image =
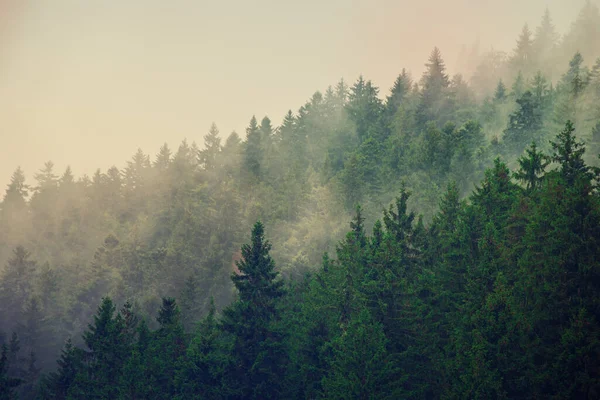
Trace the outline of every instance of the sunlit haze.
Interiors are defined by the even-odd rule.
[[[244,129],[253,114],[260,118],[267,114],[277,126],[290,105],[297,109],[317,90],[324,90],[342,77],[352,83],[361,73],[380,87],[380,95],[385,95],[403,67],[419,77],[432,47],[439,46],[451,73],[455,72],[459,52],[464,45],[470,48],[478,40],[482,49],[493,47],[510,52],[524,22],[535,28],[547,6],[560,33],[564,33],[585,0],[490,0],[422,1],[395,0],[315,1],[292,2],[268,0],[247,1],[137,0],[0,0],[0,143],[0,182],[3,188],[15,168],[20,165],[30,179],[46,160],[53,160],[59,173],[70,163],[76,175],[92,174],[96,168],[121,167],[139,147],[153,157],[164,142],[175,148],[184,138],[201,144],[213,120],[224,136],[235,130],[244,137]]]

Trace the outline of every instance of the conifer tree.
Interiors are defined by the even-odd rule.
[[[494,96],[494,100],[498,102],[501,102],[505,100],[507,96],[507,90],[505,85],[502,80],[503,79],[500,79],[495,90]]]
[[[57,362],[59,368],[54,372],[50,373],[43,383],[44,390],[47,394],[46,399],[66,400],[68,398],[69,390],[77,375],[82,371],[84,367],[81,350],[74,346],[70,338],[66,342],[59,359]]]
[[[206,170],[215,170],[218,166],[218,159],[222,150],[221,145],[221,140],[219,134],[219,130],[214,122],[211,126],[208,134],[204,136],[204,149],[200,151],[199,155],[200,161],[200,165]]]
[[[532,69],[534,65],[534,55],[532,33],[527,24],[525,24],[517,41],[516,47],[510,60],[511,67],[515,74],[521,72],[525,77],[529,77],[532,72]]]
[[[3,343],[0,359],[0,398],[10,400],[16,399],[16,395],[15,390],[22,382],[22,380],[15,378],[9,376],[8,371],[9,364],[8,359],[8,350],[7,346]]]
[[[123,335],[124,322],[120,314],[115,315],[115,306],[110,298],[104,297],[99,307],[92,323],[88,325],[88,330],[82,335],[88,350],[84,353],[85,367],[77,375],[71,387],[70,395],[76,398],[89,398],[96,399],[117,398],[119,389],[118,385],[114,384],[114,378],[119,376],[130,351]]]
[[[530,146],[526,150],[526,154],[518,159],[520,169],[514,173],[514,177],[525,184],[527,191],[531,192],[537,188],[542,181],[545,170],[549,163],[548,157],[544,153],[537,151],[537,146],[535,142],[532,142]]]
[[[262,136],[255,117],[253,116],[248,127],[246,129],[246,139],[244,153],[244,167],[253,178],[257,179],[261,177],[261,168],[263,161],[263,149]]]
[[[242,246],[242,260],[236,263],[240,273],[232,275],[232,280],[238,292],[238,299],[223,311],[221,325],[223,330],[232,336],[232,355],[235,361],[232,369],[227,372],[227,380],[236,384],[232,389],[232,398],[271,398],[280,397],[285,389],[283,377],[287,359],[283,332],[278,327],[280,312],[278,302],[284,293],[283,282],[277,279],[278,273],[275,269],[275,265],[269,253],[272,245],[265,239],[263,223],[257,222],[252,229],[251,243]]]
[[[153,166],[160,171],[166,171],[168,168],[172,160],[171,157],[172,156],[171,151],[166,142],[161,147],[158,154],[156,156]]]
[[[30,259],[30,254],[23,246],[18,246],[13,252],[13,257],[8,261],[0,282],[0,310],[3,321],[3,326],[10,327],[21,321],[21,313],[33,292],[33,285],[34,275],[36,271],[36,262]]]
[[[358,138],[361,143],[366,140],[370,135],[380,139],[385,139],[379,135],[383,134],[380,124],[383,107],[378,96],[379,89],[373,85],[371,81],[366,81],[361,75],[357,81],[350,90],[346,107],[348,114],[355,125]]]
[[[550,159],[560,165],[560,171],[563,178],[567,184],[572,185],[579,178],[584,178],[591,179],[591,174],[590,167],[586,165],[583,156],[585,152],[585,147],[583,143],[577,140],[574,133],[575,127],[571,121],[567,121],[565,128],[557,136],[555,141],[551,142],[554,153]]]
[[[427,68],[421,80],[421,97],[419,106],[417,110],[417,123],[423,128],[428,121],[438,121],[441,126],[448,121],[448,105],[446,101],[446,93],[450,84],[450,80],[446,72],[446,68],[439,49],[435,47],[432,52],[426,65]]]
[[[328,373],[323,379],[323,396],[328,399],[395,399],[403,397],[402,386],[403,381],[387,348],[388,341],[383,331],[382,326],[371,318],[367,310],[361,310],[350,322],[347,329],[332,342],[333,354]]]
[[[2,218],[6,227],[10,227],[13,231],[19,226],[16,224],[22,224],[25,222],[24,218],[27,212],[26,205],[26,201],[29,194],[29,185],[25,184],[26,179],[23,171],[19,166],[12,174],[10,182],[7,187],[3,200],[1,204]]]
[[[506,155],[520,155],[528,142],[539,140],[543,123],[541,106],[534,97],[531,91],[526,91],[521,97],[517,99],[517,109],[509,117],[508,125],[504,132],[503,143]]]
[[[396,79],[389,95],[386,100],[386,114],[389,121],[398,110],[400,106],[405,99],[410,93],[412,86],[412,80],[408,72],[404,68],[400,75]]]
[[[208,314],[199,324],[177,374],[176,380],[178,391],[178,399],[182,400],[194,397],[201,393],[206,398],[213,399],[222,398],[225,394],[222,390],[223,380],[223,370],[229,361],[222,350],[223,346],[220,335],[214,302],[211,298]]]
[[[554,72],[551,68],[553,63],[549,62],[553,59],[553,54],[556,50],[559,42],[560,36],[556,30],[549,9],[546,8],[540,25],[536,29],[532,44],[537,66],[546,74],[551,74]]]
[[[186,348],[185,337],[180,318],[180,310],[174,298],[163,298],[161,307],[159,311],[156,319],[159,324],[159,328],[155,333],[149,345],[146,367],[150,379],[149,383],[153,388],[150,399],[172,398],[176,395],[175,378],[178,365],[185,354]]]

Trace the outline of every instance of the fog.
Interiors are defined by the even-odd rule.
[[[290,105],[299,107],[317,88],[322,90],[343,77],[352,83],[361,73],[382,87],[379,95],[385,95],[398,72],[405,67],[418,77],[433,46],[439,46],[452,73],[461,49],[478,41],[481,50],[493,46],[509,52],[524,22],[536,27],[544,7],[549,7],[558,31],[564,33],[585,0],[474,1],[470,0],[417,2],[382,0],[280,2],[271,0],[218,2],[175,0],[167,2],[152,0],[47,0],[27,1],[5,0],[0,3],[0,145],[3,150],[0,159],[0,182],[3,187],[18,164],[24,169],[29,181],[46,160],[52,160],[60,172],[70,163],[76,175],[92,174],[96,168],[120,167],[140,148],[153,155],[165,141],[174,148],[184,138],[201,143],[213,120],[224,137],[234,129],[241,134],[253,114],[269,116],[277,126]]]

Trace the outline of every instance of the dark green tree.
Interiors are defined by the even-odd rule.
[[[278,302],[284,293],[282,281],[277,279],[278,273],[275,269],[275,265],[269,253],[271,245],[265,238],[263,224],[257,221],[252,230],[251,243],[242,246],[242,260],[236,263],[239,273],[232,274],[232,280],[238,292],[238,299],[223,311],[221,328],[232,337],[232,355],[235,361],[232,369],[227,372],[227,380],[235,384],[231,389],[231,398],[274,398],[281,397],[285,389],[284,373],[287,362],[287,354],[284,344],[284,335],[278,325],[280,314]]]
[[[372,319],[367,310],[362,310],[350,321],[346,330],[338,337],[334,339],[331,345],[333,354],[330,364],[328,374],[323,379],[323,397],[329,399],[393,399],[402,398],[404,394],[402,388],[403,379],[398,377],[397,369],[387,347],[388,342],[381,325]]]
[[[440,50],[436,46],[433,50],[426,65],[426,70],[421,80],[420,86],[422,87],[420,103],[416,113],[417,122],[421,128],[425,127],[426,123],[430,121],[436,121],[438,125],[443,125],[449,120],[450,112],[447,101],[447,92],[450,85],[450,80],[446,72],[445,64],[442,58]]]
[[[8,348],[4,343],[2,346],[2,352],[0,358],[0,398],[8,400],[16,399],[15,389],[22,383],[21,379],[10,377],[8,373],[9,362],[8,361]]]
[[[539,139],[541,130],[543,125],[540,105],[530,91],[526,91],[521,97],[517,99],[517,108],[509,117],[508,125],[504,132],[503,143],[506,154],[515,155],[520,155],[525,148],[526,144]]]
[[[526,150],[526,154],[518,159],[518,162],[520,167],[518,171],[514,173],[514,178],[525,184],[527,191],[531,192],[539,186],[543,178],[545,172],[545,168],[549,165],[548,157],[543,153],[538,151],[536,143],[534,141]]]

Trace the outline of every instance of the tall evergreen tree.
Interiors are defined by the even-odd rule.
[[[22,246],[18,246],[13,252],[13,257],[8,261],[0,282],[0,312],[3,320],[2,322],[5,327],[15,328],[18,323],[22,322],[22,312],[27,302],[33,293],[33,287],[34,277],[36,270],[36,262],[30,259],[31,254]]]
[[[542,119],[541,106],[534,97],[531,91],[526,91],[521,97],[517,99],[517,109],[509,117],[508,125],[504,132],[504,137],[503,139],[506,155],[520,155],[528,142],[539,140],[542,127]]]
[[[379,135],[382,135],[381,128],[379,124],[383,107],[378,96],[379,89],[373,85],[371,81],[365,81],[362,74],[355,84],[351,87],[346,108],[351,119],[354,123],[356,127],[356,131],[360,142],[364,141],[370,136],[382,139]]]
[[[22,382],[22,380],[15,378],[9,376],[8,371],[9,364],[8,359],[8,348],[4,343],[2,346],[2,352],[0,358],[0,398],[8,400],[16,399],[16,395],[15,390]]]
[[[553,70],[552,71],[553,64],[551,61],[559,43],[560,36],[557,32],[548,8],[546,8],[540,25],[536,29],[534,36],[532,45],[536,60],[536,66],[550,76],[552,76]]]
[[[158,154],[156,156],[154,164],[154,167],[161,171],[166,171],[168,168],[172,160],[171,158],[172,156],[171,151],[166,142],[161,147]]]
[[[221,150],[221,140],[219,134],[219,130],[214,122],[211,126],[208,134],[204,136],[204,149],[200,151],[199,157],[200,159],[200,165],[206,170],[215,170],[218,166],[218,158],[220,154]]]
[[[240,274],[232,274],[232,280],[238,292],[238,299],[223,311],[221,325],[223,330],[232,336],[232,355],[235,360],[234,368],[227,372],[229,380],[235,384],[230,398],[277,398],[283,395],[285,388],[284,374],[287,358],[283,333],[278,326],[280,315],[278,300],[284,295],[283,282],[277,279],[278,273],[275,269],[275,265],[269,253],[271,245],[265,238],[263,224],[257,221],[252,230],[251,243],[242,246],[242,260],[236,263]]]
[[[499,102],[504,101],[507,96],[507,90],[505,85],[502,80],[501,78],[498,82],[498,84],[494,93],[494,100]]]
[[[446,99],[447,90],[450,85],[450,80],[446,72],[446,68],[439,49],[435,47],[432,52],[426,65],[426,70],[421,80],[421,99],[419,107],[417,111],[417,122],[423,128],[428,121],[437,121],[441,125],[448,121],[448,105]]]
[[[263,161],[263,151],[262,136],[255,117],[253,116],[248,127],[246,129],[246,139],[244,153],[244,168],[256,179],[260,178],[261,174],[261,168]]]
[[[398,110],[400,106],[407,96],[409,95],[412,88],[412,80],[409,73],[404,68],[400,75],[396,79],[389,95],[386,100],[386,114],[389,120],[393,117]]]
[[[544,153],[537,151],[537,146],[534,141],[526,150],[526,154],[518,159],[520,169],[514,174],[514,178],[522,182],[526,185],[526,189],[530,192],[536,189],[541,183],[545,169],[549,163],[548,157]]]
[[[521,72],[525,77],[529,77],[531,75],[534,64],[534,55],[532,33],[527,24],[523,26],[523,27],[512,56],[510,59],[510,65],[515,74]]]

